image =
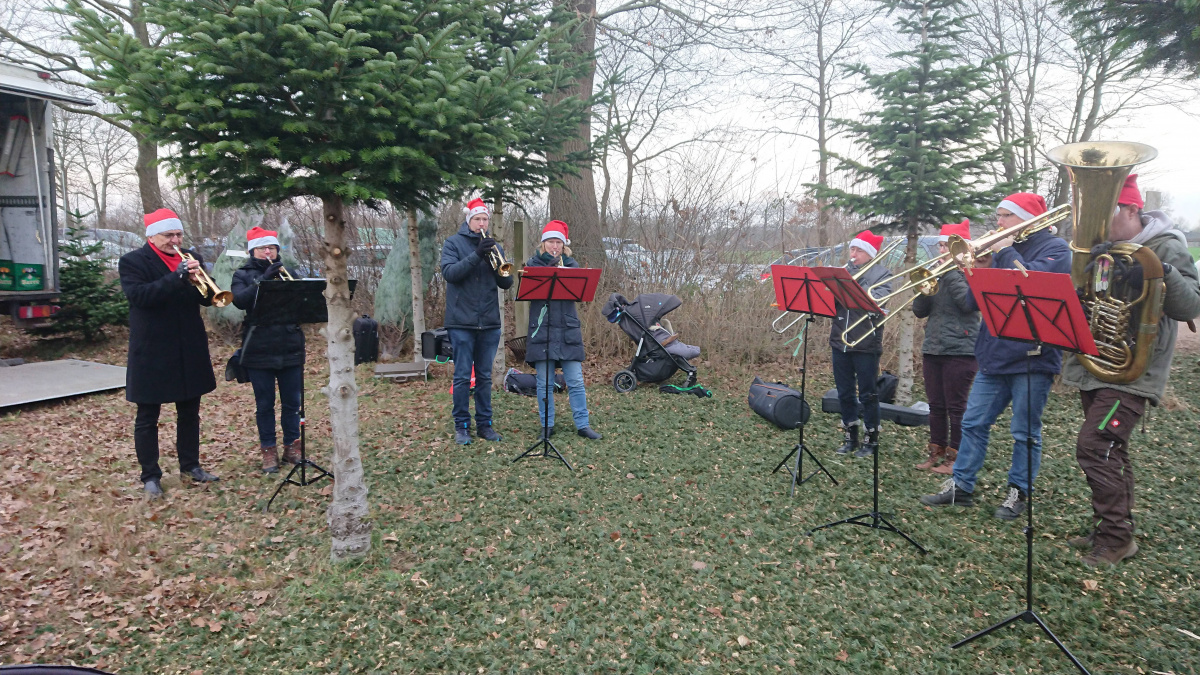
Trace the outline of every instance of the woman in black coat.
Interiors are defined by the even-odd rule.
[[[212,304],[193,284],[202,261],[193,253],[194,261],[186,261],[175,252],[182,242],[182,224],[175,213],[165,208],[144,216],[148,241],[145,246],[121,256],[118,268],[121,286],[130,306],[126,399],[138,405],[134,434],[135,448],[146,494],[153,500],[162,496],[161,481],[162,474],[159,464],[158,422],[162,403],[175,403],[177,411],[176,449],[181,473],[198,483],[218,480],[199,466],[199,412],[201,396],[216,388],[208,346],[207,333],[198,308]]]
[[[252,385],[256,404],[256,422],[259,436],[263,473],[277,473],[279,468],[275,419],[275,388],[278,383],[281,406],[280,422],[283,432],[283,461],[294,464],[300,462],[300,414],[305,356],[305,339],[300,325],[274,325],[250,326],[249,317],[255,306],[259,281],[278,277],[283,266],[279,259],[279,244],[276,232],[254,227],[247,234],[247,248],[250,254],[249,260],[235,272],[231,286],[235,306],[248,312],[243,327],[243,342],[240,351],[240,364],[245,367]]]
[[[553,391],[546,393],[546,378],[556,367],[561,367],[567,387],[574,420],[578,435],[595,441],[603,437],[590,427],[581,362],[585,359],[580,321],[573,301],[531,301],[526,347],[526,361],[534,365],[537,372],[537,397],[539,408],[539,420],[553,435],[554,425],[554,406]],[[578,267],[578,263],[570,256],[570,249],[566,248],[568,227],[564,222],[555,220],[548,223],[543,231],[537,253],[526,262],[525,267],[553,266]]]

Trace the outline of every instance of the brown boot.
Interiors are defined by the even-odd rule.
[[[276,446],[261,446],[262,464],[262,472],[269,474],[277,473],[279,470],[279,459],[277,455],[277,450]]]
[[[924,471],[932,468],[940,464],[945,451],[945,447],[930,442],[927,447],[928,457],[926,461],[914,466],[915,469]]]
[[[932,472],[943,475],[953,475],[953,466],[957,456],[957,448],[945,447],[942,457],[943,463],[930,469]]]
[[[296,439],[295,441],[286,445],[283,455],[283,461],[292,464],[300,463],[301,457],[300,439]]]

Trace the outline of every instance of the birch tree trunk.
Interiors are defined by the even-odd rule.
[[[424,298],[423,272],[420,251],[418,215],[416,209],[409,209],[408,238],[409,243],[413,338],[413,361],[418,363],[422,362],[421,351],[421,336],[425,329],[425,324],[423,312]]]
[[[895,400],[898,405],[909,406],[912,401],[912,392],[914,384],[914,364],[915,317],[910,305],[901,310],[897,376],[899,381]],[[906,247],[905,268],[915,264],[917,253],[918,236],[916,232],[917,224],[914,217],[910,224]],[[899,283],[905,283],[905,279],[901,278]]]
[[[325,233],[322,251],[327,281],[325,295],[328,305],[329,321],[324,328],[330,372],[328,385],[323,392],[328,396],[333,444],[332,471],[334,475],[333,500],[328,511],[327,520],[331,536],[331,559],[341,561],[364,556],[370,549],[371,523],[366,520],[368,513],[367,490],[358,444],[358,413],[352,328],[353,314],[351,309],[347,270],[346,227],[341,197],[323,198],[323,214]]]

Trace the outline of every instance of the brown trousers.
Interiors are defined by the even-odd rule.
[[[1132,511],[1134,503],[1134,474],[1129,455],[1129,439],[1138,421],[1145,412],[1146,398],[1110,389],[1080,392],[1085,418],[1077,440],[1077,462],[1085,474],[1092,492],[1093,520],[1096,546],[1122,547],[1132,541],[1134,530]]]

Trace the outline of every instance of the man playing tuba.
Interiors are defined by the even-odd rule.
[[[1134,175],[1128,176],[1118,199],[1118,208],[1109,228],[1109,241],[1140,244],[1151,249],[1162,262],[1165,287],[1161,318],[1149,366],[1141,376],[1127,384],[1110,384],[1097,379],[1074,357],[1063,364],[1063,383],[1079,388],[1085,417],[1077,439],[1077,462],[1085,474],[1092,492],[1093,528],[1089,534],[1071,539],[1070,546],[1089,551],[1082,559],[1087,566],[1113,565],[1138,553],[1132,513],[1134,480],[1128,445],[1132,431],[1144,413],[1146,402],[1158,405],[1164,393],[1180,321],[1189,321],[1200,315],[1200,282],[1184,236],[1161,210],[1143,212],[1144,203]]]

